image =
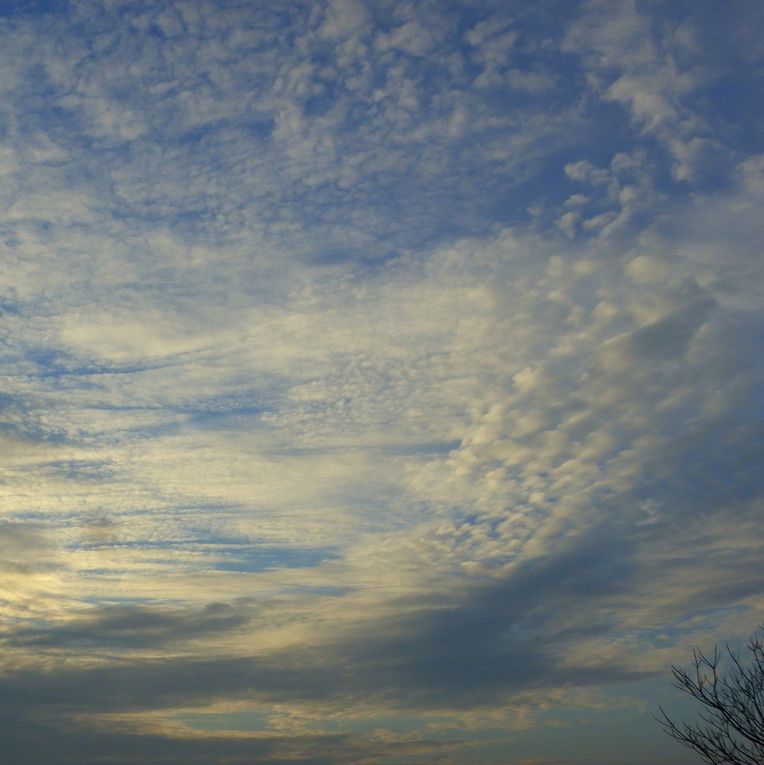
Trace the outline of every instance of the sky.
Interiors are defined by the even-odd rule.
[[[693,648],[745,641],[764,621],[764,353],[764,36],[764,4],[756,0],[24,0],[1,0],[0,22],[0,759],[6,765],[688,765],[699,760],[663,733],[653,718],[660,705],[689,720],[696,712],[671,685],[670,664],[687,665]]]

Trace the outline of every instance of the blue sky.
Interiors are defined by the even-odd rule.
[[[652,717],[659,703],[691,716],[670,686],[670,665],[686,663],[693,647],[745,640],[764,620],[761,560],[764,437],[763,286],[764,121],[760,101],[764,76],[764,6],[757,2],[436,0],[80,1],[53,3],[0,2],[0,357],[0,600],[2,760],[9,765],[224,765],[607,765],[689,765],[697,760],[661,733]]]

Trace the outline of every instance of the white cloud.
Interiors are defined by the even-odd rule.
[[[708,66],[709,51],[698,43],[695,25],[689,19],[671,29],[669,24],[661,26],[658,15],[646,13],[634,0],[620,0],[616,3],[592,0],[585,4],[585,11],[567,33],[563,49],[582,54],[588,77],[595,93],[605,100],[623,105],[641,130],[658,138],[672,155],[674,177],[679,181],[701,183],[707,178],[720,177],[734,156],[724,144],[712,136],[713,128],[710,116],[698,107],[705,89],[719,79],[720,71]]]
[[[364,5],[358,0],[331,0],[325,14],[325,18],[319,30],[320,35],[329,39],[343,39],[356,32],[368,21],[369,15]]]

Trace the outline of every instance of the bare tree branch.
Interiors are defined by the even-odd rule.
[[[694,750],[711,765],[764,765],[764,643],[754,636],[747,645],[749,654],[747,664],[727,646],[724,654],[716,646],[712,655],[707,655],[697,649],[693,651],[693,662],[690,670],[672,665],[674,686],[703,705],[696,723],[676,722],[661,708],[657,720],[668,734],[676,740]],[[723,657],[726,666],[722,672]]]

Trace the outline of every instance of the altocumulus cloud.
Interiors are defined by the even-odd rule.
[[[2,760],[11,764],[198,763],[567,762],[677,762],[675,749],[645,743],[668,664],[683,661],[690,645],[741,639],[761,620],[762,457],[764,171],[760,3],[739,2],[733,14],[701,4],[657,2],[261,2],[74,2],[8,2],[0,18],[1,227],[0,558]]]

